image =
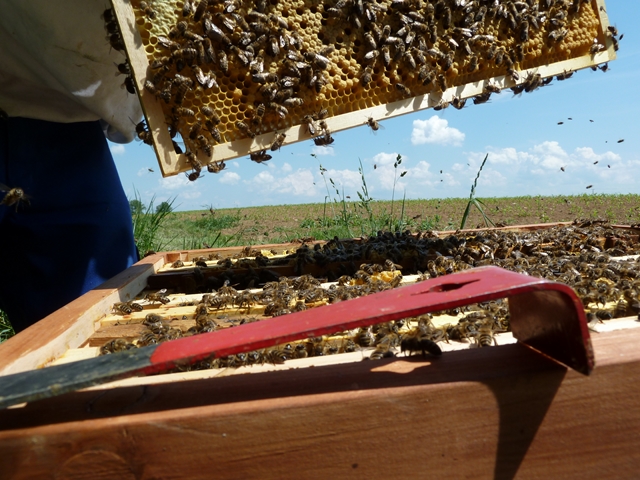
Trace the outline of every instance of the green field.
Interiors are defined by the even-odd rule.
[[[135,234],[141,255],[150,250],[161,251],[288,242],[293,239],[312,238],[316,239],[349,238],[373,234],[380,230],[409,230],[413,232],[429,230],[455,230],[461,228],[464,214],[470,203],[470,199],[372,201],[364,192],[357,201],[347,198],[337,198],[323,204],[290,205],[179,212],[173,212],[171,202],[144,205],[138,200],[132,200]],[[485,227],[489,221],[498,226],[517,225],[570,221],[577,219],[606,219],[612,223],[625,225],[640,224],[640,195],[585,195],[578,196],[526,197],[477,199],[485,215],[473,204],[465,224],[466,228]],[[0,342],[13,334],[9,320],[0,310]]]

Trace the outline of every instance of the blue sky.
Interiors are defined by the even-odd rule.
[[[174,198],[177,210],[189,210],[323,202],[328,193],[319,166],[326,168],[325,177],[330,178],[354,200],[361,185],[358,163],[361,159],[371,197],[377,200],[391,199],[394,185],[394,163],[399,153],[403,160],[396,172],[408,171],[395,185],[396,199],[404,194],[409,199],[468,197],[471,184],[485,155],[489,154],[476,191],[478,197],[536,195],[571,195],[587,193],[640,193],[640,102],[636,93],[640,80],[640,34],[633,19],[640,18],[640,1],[608,0],[607,7],[610,20],[624,35],[617,58],[606,73],[581,70],[568,79],[515,98],[507,89],[483,105],[469,105],[461,111],[450,108],[437,112],[430,109],[384,121],[376,136],[363,122],[363,126],[334,134],[335,142],[331,148],[316,147],[311,140],[283,147],[269,163],[257,164],[245,157],[227,161],[227,168],[218,175],[207,174],[195,182],[189,182],[184,175],[162,178],[153,149],[143,143],[110,146],[126,193],[131,198],[138,192],[146,205],[155,195],[156,203]]]

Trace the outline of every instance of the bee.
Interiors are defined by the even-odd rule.
[[[117,33],[113,33],[108,37],[110,45],[113,49],[119,51],[123,52],[125,49],[124,41],[120,33],[116,32]]]
[[[284,142],[287,134],[281,133],[280,134],[276,134],[276,137],[270,148],[271,151],[276,151],[280,149]]]
[[[224,73],[228,73],[229,64],[228,63],[228,58],[226,54],[223,50],[219,50],[221,51],[218,51],[218,64]]]
[[[402,95],[406,97],[410,97],[412,95],[410,89],[405,86],[404,84],[400,83],[396,83],[395,86],[396,90],[397,90],[402,93]]]
[[[605,46],[597,42],[597,39],[594,39],[594,43],[593,44],[590,48],[590,53],[591,55],[595,55],[600,52],[604,50],[605,50]]]
[[[188,84],[183,82],[179,84],[176,93],[174,100],[175,104],[179,106],[183,104],[185,98],[190,88]]]
[[[425,357],[427,352],[434,356],[438,356],[442,354],[442,351],[438,345],[432,340],[428,338],[423,328],[418,327],[407,333],[402,335],[401,334],[400,346],[401,352],[409,352],[410,356],[414,352],[421,352],[423,357]]]
[[[207,165],[207,171],[214,174],[220,172],[226,168],[226,163],[223,161],[220,161],[216,162],[212,162],[208,164]]]
[[[372,360],[377,360],[385,358],[391,358],[395,357],[395,353],[387,348],[383,346],[378,346],[370,355],[369,357],[365,357],[365,360],[369,359]]]
[[[212,71],[207,74],[205,74],[199,66],[194,66],[193,69],[197,81],[206,89],[215,88],[219,88],[215,75]]]
[[[327,68],[330,62],[330,60],[324,55],[313,52],[305,52],[304,57],[308,62],[312,63],[319,68],[323,70]]]
[[[182,12],[183,17],[188,17],[193,11],[194,13],[194,7],[191,2],[191,0],[184,0]]]
[[[181,48],[172,52],[171,57],[176,61],[180,60],[185,61],[187,65],[192,66],[197,58],[198,53],[195,48]]]
[[[447,108],[450,104],[450,102],[445,101],[442,99],[433,107],[434,111],[439,111]]]
[[[403,55],[402,58],[407,62],[408,66],[412,69],[416,69],[417,67],[416,61],[410,51],[406,51]]]
[[[496,84],[492,83],[487,83],[484,87],[483,91],[486,93],[487,92],[493,93],[500,94],[501,90],[500,86]]]
[[[391,63],[391,57],[389,47],[388,45],[383,45],[380,49],[381,54],[382,52],[382,59],[384,64],[386,68],[390,68],[389,67]]]
[[[491,325],[483,324],[474,334],[475,339],[477,347],[485,347],[493,345],[491,344],[497,345],[497,341],[495,337],[495,333],[493,328]]]
[[[202,18],[208,6],[209,2],[209,0],[200,0],[196,6],[194,14],[193,19],[195,22],[199,22]],[[193,9],[192,5],[190,8]],[[184,9],[183,12],[184,14]]]
[[[210,106],[202,106],[200,110],[212,123],[217,125],[221,122],[220,118]]]
[[[159,303],[166,304],[170,302],[170,299],[165,295],[167,291],[167,289],[162,289],[158,291],[153,293],[149,293],[143,298],[146,300],[152,303]]]
[[[594,186],[592,185],[588,185],[587,187],[586,185],[586,189],[590,189]]]
[[[12,188],[0,183],[0,192],[7,192],[4,197],[0,203],[0,205],[4,205],[9,206],[16,205],[16,211],[20,202],[24,202],[29,203],[30,196],[25,194],[23,189],[18,187]]]
[[[261,150],[250,154],[250,159],[255,162],[257,163],[261,163],[269,160],[272,159],[272,156],[266,153],[266,148],[265,150]]]
[[[188,172],[190,173],[185,172],[185,176],[187,177],[189,181],[193,182],[202,177],[201,172],[196,170],[192,171],[194,172]]]
[[[446,77],[442,74],[438,74],[436,81],[438,87],[441,92],[444,92],[448,88],[446,80]]]
[[[311,115],[305,115],[303,118],[303,123],[305,123],[307,127],[308,131],[311,136],[315,136],[317,132],[316,127],[313,116]]]
[[[303,105],[304,103],[303,99],[298,97],[295,97],[284,100],[284,105],[290,107],[294,107]]]
[[[463,99],[459,97],[454,96],[452,100],[451,105],[458,110],[463,109],[466,103],[466,99]]]
[[[381,126],[379,124],[373,117],[368,117],[366,123],[371,129],[374,132],[379,130]]]
[[[279,80],[277,74],[269,72],[259,72],[261,73],[256,73],[251,76],[253,82],[258,83],[264,84],[276,82]]]
[[[143,307],[139,304],[133,301],[129,301],[125,302],[115,302],[112,308],[114,312],[119,313],[125,315],[131,314],[134,310],[137,311],[142,311]]]
[[[327,109],[324,109],[320,110],[313,115],[314,120],[322,120],[328,117],[328,111]]]
[[[251,131],[250,127],[245,123],[241,121],[237,121],[236,123],[236,127],[243,132],[243,133],[251,138],[255,138],[256,134],[255,133]]]
[[[119,338],[110,341],[103,345],[100,349],[100,355],[104,355],[114,353],[131,349],[137,347],[131,343],[130,343],[123,339]]]
[[[470,57],[470,59],[467,70],[470,74],[478,69],[478,57],[474,55]]]
[[[219,131],[212,120],[208,120],[206,121],[205,122],[205,126],[211,135],[214,140],[218,143],[222,143],[222,138],[220,133]]]
[[[213,152],[213,148],[212,146],[204,135],[199,135],[196,137],[196,141],[198,145],[205,153],[208,157],[212,157]]]
[[[371,66],[366,66],[360,78],[362,84],[365,88],[372,80],[372,76],[373,70]]]
[[[252,123],[255,125],[259,125],[262,123],[262,119],[264,115],[266,108],[264,104],[260,103],[257,107],[255,111],[252,119]]]
[[[326,133],[325,135],[318,137],[316,137],[313,139],[316,146],[328,146],[334,143],[334,141],[333,137],[331,137],[330,133]]]
[[[490,98],[491,94],[491,92],[483,92],[482,94],[476,95],[473,99],[473,103],[476,105],[482,104],[487,102]]]
[[[314,86],[317,94],[321,93],[322,87],[326,84],[326,80],[324,76],[321,72],[315,72],[315,77]]]

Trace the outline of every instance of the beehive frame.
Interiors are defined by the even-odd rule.
[[[609,25],[604,0],[576,1],[583,6],[571,21],[581,28],[566,25],[566,38],[550,47],[544,38],[549,32],[543,29],[534,32],[531,26],[529,41],[521,42],[507,37],[509,49],[522,44],[523,60],[513,65],[514,75],[506,75],[504,62],[497,66],[479,59],[477,70],[469,73],[468,59],[461,60],[458,52],[452,67],[443,70],[441,58],[430,62],[434,72],[442,72],[448,82],[445,89],[433,82],[425,86],[419,78],[418,69],[406,68],[399,61],[387,70],[380,60],[373,71],[373,81],[365,88],[362,84],[363,64],[355,61],[356,51],[363,56],[362,33],[350,32],[347,39],[330,29],[337,20],[327,17],[326,11],[336,2],[328,1],[323,5],[307,0],[293,0],[289,2],[269,3],[267,12],[297,12],[309,24],[303,24],[310,32],[305,38],[316,38],[309,51],[318,51],[322,45],[311,25],[316,20],[325,44],[340,40],[327,71],[330,75],[320,72],[329,81],[318,94],[295,93],[305,100],[303,105],[291,107],[287,116],[281,118],[267,109],[268,120],[256,125],[251,123],[256,116],[256,106],[265,101],[256,94],[257,85],[251,85],[248,68],[233,65],[233,55],[229,54],[229,74],[218,78],[220,85],[216,98],[223,98],[226,123],[221,125],[222,139],[218,145],[210,138],[213,151],[211,158],[190,139],[186,141],[196,153],[199,165],[211,164],[262,150],[269,150],[278,134],[285,134],[282,145],[314,138],[302,118],[306,115],[315,115],[320,109],[328,108],[327,127],[332,132],[364,125],[368,119],[381,120],[449,103],[455,98],[466,99],[482,94],[488,84],[501,89],[523,85],[534,75],[547,78],[602,64],[615,59],[614,43],[607,29]],[[149,67],[151,58],[159,57],[158,34],[149,32],[153,25],[140,8],[140,0],[112,0],[137,88],[163,176],[168,176],[192,169],[193,163],[185,154],[176,155],[167,125],[167,108],[155,94],[144,88],[145,83],[154,73]],[[156,0],[146,3],[161,13],[165,7],[173,11],[173,23],[183,19],[178,12],[184,3],[173,0]],[[180,132],[183,138],[188,136],[194,123],[204,123],[205,119],[194,106],[195,118],[184,119]],[[245,122],[257,135],[251,139],[235,126],[235,121]],[[204,95],[193,84],[196,91],[187,93],[188,106],[198,105],[195,95]],[[406,84],[410,94],[405,99],[393,83]],[[265,61],[265,73],[281,67],[276,63]],[[300,24],[292,25],[293,13],[287,19],[293,31],[300,31]],[[377,2],[390,8],[391,0],[380,0]],[[316,137],[322,137],[322,130],[317,128]],[[590,50],[595,43],[604,47]],[[230,87],[240,83],[248,88]],[[528,51],[538,45],[542,50]]]
[[[354,470],[366,477],[409,477],[419,471],[436,471],[449,477],[474,476],[501,478],[528,477],[634,478],[640,459],[634,437],[640,429],[640,413],[636,407],[639,386],[632,380],[640,374],[640,323],[632,321],[625,330],[610,330],[592,335],[597,367],[589,378],[560,366],[519,345],[447,353],[436,361],[406,358],[323,366],[316,368],[223,377],[219,371],[197,371],[126,380],[0,411],[0,448],[4,450],[3,475],[12,478],[49,478],[52,472],[61,477],[88,478],[109,474],[121,478],[174,477],[217,478],[283,478],[294,472],[339,478],[353,475]],[[151,256],[0,346],[0,375],[41,367],[85,342],[115,301],[128,301],[144,288],[148,278],[168,263],[201,255],[204,251],[181,251]],[[220,253],[236,253],[240,248],[227,248]],[[402,454],[397,454],[396,444],[403,444]]]

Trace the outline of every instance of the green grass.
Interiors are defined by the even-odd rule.
[[[15,334],[14,330],[8,319],[7,315],[0,309],[0,343],[6,340]]]

